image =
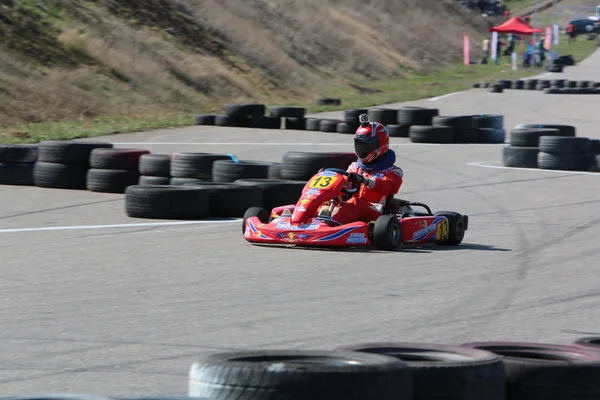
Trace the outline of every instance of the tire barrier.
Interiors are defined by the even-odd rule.
[[[86,186],[88,190],[96,192],[117,193],[124,193],[126,186],[137,185],[139,178],[139,172],[138,170],[139,160],[142,156],[151,153],[147,150],[131,149],[98,148],[93,150],[90,154],[90,168],[87,172],[86,182]]]
[[[34,186],[34,179],[33,175],[34,167],[38,157],[38,146],[34,145],[0,145],[0,184],[7,185],[21,185]]]
[[[140,185],[168,185],[171,177],[171,154],[145,154],[140,157],[138,168],[140,175],[138,183]]]
[[[480,115],[454,116],[442,116],[438,115],[433,117],[431,126],[423,125],[414,125],[409,128],[409,136],[412,142],[421,143],[483,143],[494,144],[505,143],[504,117],[502,115],[482,114]]]
[[[576,137],[576,130],[574,126],[567,125],[537,124],[519,124],[511,132],[510,145],[503,148],[503,165],[508,167],[531,168],[536,168],[552,170],[585,171],[600,172],[600,140],[581,137]]]
[[[91,153],[94,149],[109,148],[113,148],[112,144],[106,143],[84,142],[52,141],[44,141],[39,144],[38,151],[38,159],[34,166],[33,175],[35,186],[49,188],[70,189],[87,190],[87,174],[90,167],[90,159]]]
[[[226,399],[248,399],[329,400],[365,399],[390,400],[413,400],[413,390],[410,370],[406,363],[391,357],[376,354],[323,351],[264,350],[213,354],[202,357],[191,366],[189,373],[188,396],[206,397],[217,400]]]
[[[544,79],[528,79],[524,80],[516,80],[512,81],[506,80],[499,80],[494,83],[476,83],[471,86],[474,88],[486,88],[489,92],[496,93],[503,93],[505,89],[520,90],[531,90],[542,91],[547,94],[600,94],[600,82],[595,82],[583,80],[581,81],[575,81],[563,79],[554,79],[550,80]]]

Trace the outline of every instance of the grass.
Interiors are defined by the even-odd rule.
[[[490,64],[465,66],[461,63],[451,63],[434,72],[425,73],[406,67],[402,68],[403,78],[355,79],[353,88],[348,86],[348,79],[338,81],[332,80],[330,84],[315,91],[315,97],[335,97],[343,99],[343,105],[339,107],[324,107],[315,105],[312,98],[301,101],[290,101],[282,97],[272,96],[265,104],[294,105],[306,107],[308,112],[328,111],[371,106],[382,104],[415,100],[467,89],[475,82],[494,81],[498,79],[517,79],[545,72],[541,69],[522,69],[512,71],[508,57],[504,57],[499,65]],[[152,114],[139,112],[129,116],[99,116],[76,118],[65,122],[24,123],[0,128],[0,142],[7,143],[38,142],[42,140],[82,138],[161,128],[192,125],[194,114],[185,110],[156,113]],[[577,62],[589,56],[596,48],[595,41],[588,41],[583,37],[578,38],[577,42],[570,44],[563,34],[560,46],[554,50],[562,54],[572,54]],[[222,113],[223,105],[212,101],[205,101],[197,113]],[[477,60],[480,55],[479,42],[472,40],[472,59]]]
[[[305,106],[308,112],[328,111],[371,106],[382,104],[415,100],[467,89],[475,82],[494,81],[498,79],[517,79],[545,72],[540,68],[512,70],[507,56],[503,57],[500,64],[475,65],[453,64],[434,73],[424,74],[408,71],[405,79],[400,79],[363,82],[358,81],[355,85],[380,92],[367,94],[340,84],[333,84],[318,94],[324,97],[337,97],[343,99],[343,105],[338,107],[326,106],[319,106],[306,102],[283,102],[278,104]],[[71,122],[35,123],[16,125],[0,131],[0,141],[5,143],[38,142],[42,140],[81,138],[162,128],[192,125],[194,114],[182,112],[125,117],[102,117],[83,119]],[[576,61],[580,62],[592,53],[596,48],[595,42],[581,39],[570,45],[563,34],[560,46],[554,49],[562,54],[572,54]],[[221,112],[214,109],[206,112]]]

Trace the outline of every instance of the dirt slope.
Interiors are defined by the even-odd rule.
[[[333,83],[349,84],[358,80],[400,77],[406,69],[424,71],[461,57],[462,34],[470,34],[476,44],[487,26],[487,21],[449,0],[97,0],[0,0],[0,125],[6,125],[26,121],[55,121],[103,115],[138,115],[162,112],[198,112],[231,101],[254,100],[268,103],[312,99]]]

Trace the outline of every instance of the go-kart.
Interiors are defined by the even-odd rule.
[[[392,196],[381,208],[382,215],[370,222],[358,221],[346,224],[341,224],[335,220],[334,210],[344,205],[360,188],[361,184],[348,181],[349,173],[338,168],[322,169],[309,180],[304,187],[300,198],[295,205],[285,205],[274,208],[271,212],[259,207],[251,207],[244,213],[242,233],[245,239],[250,243],[330,247],[340,247],[375,246],[381,250],[394,250],[401,244],[416,244],[431,243],[456,246],[460,244],[468,227],[468,216],[448,211],[441,211],[434,214],[426,204],[398,199]],[[417,211],[412,207],[421,207],[426,211]]]

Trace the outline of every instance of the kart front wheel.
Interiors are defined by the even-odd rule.
[[[248,218],[254,217],[258,217],[259,220],[263,223],[268,223],[270,216],[269,212],[265,209],[260,207],[252,207],[248,208],[244,214],[243,219],[242,233],[245,233],[246,223]]]
[[[448,219],[449,223],[449,229],[448,238],[445,242],[440,244],[455,246],[460,244],[464,238],[467,227],[467,222],[464,216],[459,213],[455,212],[447,211],[441,211],[434,214],[436,216],[444,216]]]
[[[375,222],[373,232],[373,241],[376,247],[381,250],[395,250],[401,242],[402,236],[400,224],[397,217],[393,215],[381,215]]]

